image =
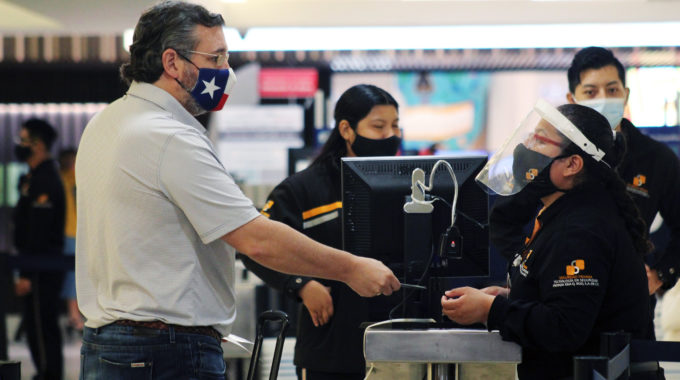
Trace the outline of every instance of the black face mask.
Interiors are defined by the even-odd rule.
[[[15,144],[14,149],[14,153],[16,157],[19,161],[24,162],[28,160],[32,154],[32,150],[31,150],[30,146],[26,146],[18,144]]]
[[[371,139],[363,137],[356,133],[356,138],[351,146],[354,153],[359,157],[380,156],[393,156],[397,153],[401,143],[401,138],[395,135],[385,139]]]
[[[513,153],[513,175],[518,185],[525,185],[520,191],[531,196],[533,198],[538,199],[558,191],[564,191],[557,188],[552,182],[550,178],[550,168],[555,159],[563,157],[561,156],[551,158],[542,154],[529,149],[522,144],[518,144]]]

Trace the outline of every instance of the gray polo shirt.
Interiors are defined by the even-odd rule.
[[[78,221],[76,255],[77,294],[80,309],[87,319],[86,326],[96,328],[120,319],[143,321],[158,320],[174,324],[190,326],[213,326],[224,335],[228,334],[236,315],[234,284],[234,249],[219,238],[259,216],[251,201],[244,196],[217,156],[202,126],[166,91],[147,83],[133,83],[125,96],[115,101],[90,121],[81,139],[76,162],[77,210]]]

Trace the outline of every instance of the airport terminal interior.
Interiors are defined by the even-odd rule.
[[[440,299],[444,290],[459,286],[505,285],[508,261],[489,240],[489,214],[497,197],[484,191],[474,179],[525,118],[539,98],[555,106],[569,102],[570,88],[567,73],[576,53],[589,46],[605,47],[622,63],[627,94],[623,116],[644,135],[662,143],[680,158],[680,0],[186,0],[223,15],[229,65],[238,79],[222,111],[197,116],[221,162],[246,197],[267,217],[269,193],[284,179],[309,167],[335,127],[334,108],[344,91],[358,84],[371,84],[387,91],[398,104],[400,140],[398,157],[349,159],[342,162],[342,203],[322,218],[311,218],[329,210],[309,209],[312,224],[338,218],[343,229],[341,241],[345,250],[384,261],[402,282],[429,286],[427,293],[417,288],[404,291],[410,296],[372,305],[382,314],[376,319],[407,318],[430,321],[435,328],[456,329],[442,313]],[[6,363],[20,362],[21,380],[33,379],[36,373],[22,321],[23,299],[15,294],[16,266],[22,263],[15,241],[13,217],[29,166],[14,155],[24,121],[35,117],[52,124],[58,136],[50,152],[55,158],[68,149],[76,152],[89,120],[127,92],[118,68],[129,60],[134,28],[141,14],[159,0],[0,0],[0,311],[5,322],[0,331],[0,380],[17,380],[1,370]],[[253,342],[261,312],[272,309],[287,312],[290,322],[280,362],[278,379],[297,379],[293,356],[301,304],[297,300],[269,287],[237,258],[235,265],[236,318],[231,332]],[[374,351],[367,334],[365,358],[376,366],[368,371],[367,379],[437,379],[515,378],[515,366],[521,359],[519,344],[505,347],[497,333],[485,342],[498,357],[488,362],[510,365],[509,377],[482,377],[486,370],[460,364],[474,359],[442,359],[451,353],[433,352],[431,357],[389,359],[392,352]],[[63,340],[64,380],[78,380],[83,326],[67,297],[59,302],[59,325]],[[655,291],[654,329],[657,341],[672,342],[680,337],[680,295],[680,285]],[[225,379],[245,380],[251,353],[235,344],[222,343],[227,368]],[[268,380],[276,345],[277,326],[266,327],[257,376]],[[649,233],[659,253],[673,237],[673,230],[657,211]],[[419,191],[435,206],[426,222],[404,211]],[[680,347],[668,348],[678,354],[661,362],[666,378],[680,380]],[[41,264],[65,273],[75,266],[72,255]],[[629,184],[629,192],[645,192],[646,171]],[[457,178],[455,185],[443,167],[432,181],[432,168],[440,159]],[[412,256],[412,250],[437,252],[436,259]],[[416,186],[416,168],[423,168],[420,187]],[[387,247],[390,252],[378,257],[375,247]],[[392,361],[404,364],[399,369],[389,368]],[[452,204],[458,220],[453,228]],[[373,340],[383,339],[376,327]]]

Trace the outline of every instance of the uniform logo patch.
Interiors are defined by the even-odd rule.
[[[32,207],[41,208],[48,208],[52,207],[52,205],[49,197],[48,194],[44,193],[44,194],[39,195],[33,203]]]
[[[633,177],[631,183],[627,183],[626,187],[629,192],[649,199],[649,194],[647,189],[643,187],[647,182],[646,175],[642,174],[638,174]]]
[[[529,181],[531,181],[535,179],[535,178],[538,174],[538,170],[534,168],[530,168],[525,174],[525,179]]]
[[[576,259],[566,266],[565,275],[559,276],[553,283],[553,288],[568,287],[599,287],[599,280],[586,272],[586,264],[584,259]]]
[[[576,260],[572,261],[571,265],[566,266],[566,274],[571,276],[581,273],[579,272],[585,269],[585,264],[584,260],[580,260]]]
[[[639,187],[643,186],[646,182],[646,176],[641,174],[639,174],[633,178],[633,185],[637,187]]]

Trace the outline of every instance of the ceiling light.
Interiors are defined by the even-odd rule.
[[[243,39],[236,32],[227,37],[230,51],[365,50],[455,49],[532,48],[562,48],[591,46],[622,47],[649,46],[680,46],[680,22],[641,23],[544,24],[540,25],[484,25],[393,27],[260,27],[250,28]]]

